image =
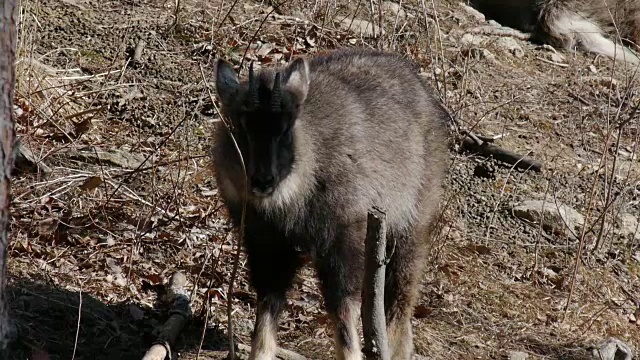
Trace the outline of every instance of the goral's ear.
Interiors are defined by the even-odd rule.
[[[232,65],[222,59],[218,59],[216,62],[216,91],[223,106],[228,107],[236,96],[239,88],[239,80],[237,75],[233,69]]]
[[[300,103],[303,103],[306,98],[309,88],[310,77],[309,72],[309,66],[307,60],[301,57],[295,60],[285,69],[283,78],[284,88],[296,95]]]

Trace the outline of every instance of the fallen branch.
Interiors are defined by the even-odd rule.
[[[276,352],[276,359],[283,360],[307,360],[307,358],[303,356],[292,351],[286,350],[279,347]],[[251,347],[247,345],[242,344],[238,344],[238,351],[248,354],[250,353]]]
[[[493,142],[484,137],[479,136],[470,131],[463,129],[458,119],[446,110],[445,111],[449,118],[452,129],[456,132],[464,135],[462,146],[462,148],[472,152],[475,152],[488,157],[492,157],[497,160],[513,165],[517,168],[528,170],[533,170],[540,173],[543,164],[529,157],[518,154],[502,148],[490,142]],[[458,144],[452,143],[450,145],[456,145]]]
[[[462,147],[470,151],[478,153],[484,156],[491,157],[497,160],[513,165],[515,168],[519,168],[525,170],[532,170],[538,172],[543,168],[541,163],[529,157],[515,153],[511,151],[502,148],[496,145],[481,140],[476,136],[469,132],[468,132],[463,141]]]
[[[368,211],[367,224],[367,229],[365,241],[365,270],[361,309],[364,337],[364,343],[363,354],[367,360],[390,360],[390,355],[388,345],[384,304],[385,269],[395,246],[391,246],[388,250],[386,239],[386,215],[380,208],[374,207]]]
[[[537,59],[546,63],[564,68],[569,67],[569,64],[563,63],[558,62],[549,60],[539,56],[536,56]]]
[[[167,294],[164,301],[172,303],[169,313],[169,317],[160,331],[157,339],[145,354],[142,360],[163,360],[166,358],[172,359],[171,349],[175,344],[176,339],[191,316],[190,301],[184,286],[186,285],[186,276],[179,272],[175,272],[172,276],[167,287]]]
[[[530,39],[531,35],[511,28],[505,27],[498,27],[490,25],[483,25],[470,29],[468,33],[484,35],[492,36],[490,35],[501,37],[511,37],[526,41]]]

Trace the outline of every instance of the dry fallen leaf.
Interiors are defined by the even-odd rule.
[[[80,187],[81,189],[85,190],[90,191],[95,189],[102,184],[103,180],[98,176],[89,176],[83,183]]]
[[[465,245],[465,249],[473,252],[480,255],[486,255],[490,253],[491,253],[491,248],[485,245],[479,244],[470,244],[466,246]]]
[[[38,234],[42,236],[43,235],[49,235],[55,232],[55,231],[58,227],[59,221],[57,218],[53,217],[51,218],[44,219],[38,222],[37,227]]]
[[[420,319],[428,317],[432,312],[431,308],[430,310],[426,305],[417,305],[414,311],[414,318]]]
[[[155,274],[145,274],[144,277],[153,285],[158,285],[162,283],[162,279],[159,275]]]

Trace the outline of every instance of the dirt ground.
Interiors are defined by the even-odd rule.
[[[223,359],[228,352],[226,307],[236,239],[219,201],[207,155],[213,123],[219,119],[212,102],[212,61],[220,56],[238,65],[244,56],[262,66],[288,61],[293,56],[346,46],[380,46],[406,54],[418,62],[460,127],[490,139],[503,148],[530,156],[544,164],[541,172],[518,170],[509,165],[460,150],[459,142],[451,143],[452,162],[446,184],[441,231],[432,244],[421,300],[413,320],[416,352],[430,359],[499,359],[516,350],[529,354],[529,359],[589,359],[591,347],[610,336],[640,348],[640,236],[620,229],[640,214],[638,143],[640,87],[635,72],[601,57],[540,46],[514,36],[478,33],[479,26],[492,26],[456,1],[403,1],[398,4],[361,1],[289,1],[275,9],[269,2],[209,0],[23,0],[21,9],[16,124],[22,147],[38,164],[24,160],[14,180],[10,257],[10,310],[20,333],[14,349],[15,359],[140,359],[155,338],[153,329],[167,318],[156,302],[164,284],[176,270],[186,274],[195,317],[178,340],[179,359]],[[312,271],[306,268],[292,291],[279,328],[279,345],[312,359],[332,359],[331,333]],[[565,229],[548,229],[514,215],[512,208],[524,200],[540,200],[565,205],[584,215],[585,223],[573,236]],[[242,259],[233,297],[235,341],[248,345],[253,322],[255,300]],[[363,21],[381,22],[386,30],[380,41],[357,30]]]

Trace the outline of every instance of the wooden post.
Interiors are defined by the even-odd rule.
[[[361,309],[364,337],[364,342],[363,354],[367,360],[390,360],[390,355],[388,345],[384,304],[385,269],[388,261],[387,257],[386,234],[386,215],[380,208],[374,207],[368,211],[367,224],[367,230],[365,242],[365,268]]]
[[[16,21],[16,0],[2,0],[0,7],[0,145],[0,359],[9,358],[8,347],[11,337],[15,334],[8,317],[8,307],[6,295],[7,277],[7,266],[8,228],[10,205],[10,181],[15,158],[14,149],[14,117],[15,69],[16,47],[17,42]]]

